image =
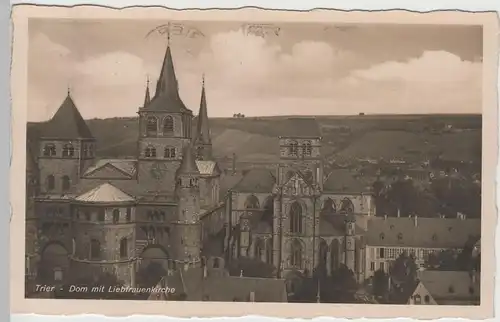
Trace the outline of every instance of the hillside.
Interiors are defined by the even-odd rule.
[[[338,156],[342,158],[420,158],[424,156],[439,156],[454,161],[480,161],[481,141],[481,117],[477,115],[407,115],[369,115],[367,116],[322,116],[315,118],[323,134],[323,153],[327,156]],[[214,153],[218,157],[230,157],[234,152],[241,161],[255,162],[276,161],[278,156],[278,136],[285,131],[290,131],[282,117],[263,117],[259,118],[215,118],[210,120]],[[112,118],[108,119],[92,119],[87,121],[90,129],[97,140],[97,155],[104,157],[118,157],[133,156],[135,153],[138,128],[137,118]],[[41,124],[31,123],[28,127],[28,137],[32,140],[37,138],[36,130]]]

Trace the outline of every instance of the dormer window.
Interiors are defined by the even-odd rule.
[[[383,233],[382,232],[379,236],[380,239],[383,240],[385,239],[385,234]]]
[[[164,134],[168,134],[173,133],[174,129],[174,122],[172,116],[166,116],[164,120],[163,131]]]
[[[397,236],[397,237],[400,242],[403,238],[403,234],[401,233],[400,232]]]
[[[150,135],[154,135],[157,133],[158,129],[158,121],[156,117],[152,116],[151,116],[147,118],[147,134]]]
[[[437,235],[435,234],[433,234],[432,239],[434,241],[438,240],[437,239]]]
[[[43,155],[46,156],[56,156],[56,146],[53,144],[45,144],[43,151]]]
[[[63,154],[62,152],[63,157],[73,157],[74,155],[74,148],[72,144],[70,143],[68,143],[64,145],[63,150]]]
[[[145,150],[145,157],[149,158],[153,158],[156,157],[156,148],[155,148],[152,146],[147,146]]]

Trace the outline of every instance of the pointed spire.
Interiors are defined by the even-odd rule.
[[[146,107],[150,102],[151,101],[150,96],[149,84],[150,82],[149,77],[148,75],[146,84],[145,97],[143,107]]]
[[[176,98],[179,96],[178,91],[178,84],[177,79],[175,73],[171,51],[170,46],[170,31],[168,35],[167,46],[162,67],[158,81],[155,96],[166,95],[172,98]]]
[[[181,164],[178,170],[177,169],[177,174],[192,174],[196,175],[199,174],[199,171],[195,161],[195,158],[193,148],[191,144],[189,144],[184,148],[183,153]]]
[[[204,144],[211,144],[211,140],[210,136],[208,116],[206,97],[205,88],[205,76],[203,73],[202,80],[202,88],[199,113],[198,112],[197,131],[196,133],[198,142]]]

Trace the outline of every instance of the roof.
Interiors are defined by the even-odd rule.
[[[263,192],[271,192],[276,182],[275,178],[271,171],[267,169],[250,169],[243,177],[233,188],[234,191],[241,192],[252,192],[256,193]]]
[[[299,118],[295,117],[291,117],[283,120],[273,125],[280,137],[299,138],[317,138],[321,137],[321,132],[318,124],[315,118],[305,118],[307,117]]]
[[[178,82],[175,73],[173,61],[170,46],[167,46],[159,78],[157,82],[156,91],[154,96],[150,103],[145,105],[141,110],[148,111],[175,112],[187,113],[192,114],[191,110],[187,109],[179,95]]]
[[[357,193],[371,191],[371,183],[361,176],[356,175],[348,169],[334,169],[327,175],[326,179],[323,184],[323,191],[328,192],[353,192]]]
[[[114,203],[131,202],[135,201],[135,199],[109,183],[105,183],[75,198],[76,201],[92,203]]]
[[[419,280],[437,302],[444,299],[468,299],[479,298],[480,294],[480,285],[479,281],[473,282],[472,277],[468,271],[439,271],[427,270],[419,273]]]
[[[199,301],[203,299],[207,301],[222,301],[226,302],[237,301],[249,301],[250,293],[254,292],[256,302],[287,302],[286,287],[285,280],[281,279],[228,276],[226,271],[222,269],[218,269],[213,271],[209,270],[207,276],[203,278],[203,270],[201,267],[185,269],[178,269],[169,276],[164,277],[160,283],[162,285],[168,285],[169,288],[175,288],[177,293],[186,293],[188,301]],[[162,295],[153,293],[149,298],[157,300]]]
[[[207,160],[197,160],[195,161],[200,174],[203,175],[213,175],[216,169],[216,163],[215,161]]]
[[[111,165],[125,174],[132,177],[136,174],[137,168],[136,169],[137,164],[137,160],[131,159],[99,159],[95,164],[91,166],[85,171],[84,176],[85,176],[107,165]]]
[[[210,130],[208,116],[206,97],[205,90],[204,81],[203,79],[202,94],[201,92],[200,107],[199,112],[197,118],[197,126],[195,134],[195,142],[206,144],[211,144]]]
[[[196,164],[194,153],[193,155],[193,150],[191,145],[189,145],[184,148],[183,153],[181,164],[178,169],[176,173],[189,174],[200,174],[197,163]]]
[[[50,138],[79,139],[77,138],[93,139],[93,136],[85,121],[78,110],[69,92],[68,92],[67,96],[57,111],[51,119],[43,124],[41,131],[41,137]]]
[[[475,238],[481,234],[481,223],[480,219],[461,219],[439,218],[409,218],[405,217],[399,218],[389,218],[373,217],[368,221],[366,238],[368,246],[396,246],[436,248],[463,248],[470,239]]]
[[[222,175],[220,179],[220,195],[223,196],[231,189],[240,181],[242,180],[243,176],[240,172],[236,172],[238,173],[227,173]]]

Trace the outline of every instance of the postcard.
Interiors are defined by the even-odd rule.
[[[92,6],[62,7],[19,5],[13,8],[11,208],[11,313],[132,315],[145,314],[192,317],[261,315],[283,317],[403,317],[426,318],[455,317],[479,319],[493,316],[495,205],[494,189],[498,147],[497,85],[498,25],[496,13],[438,12],[344,12],[329,10],[298,12],[246,8],[231,10],[175,10],[157,7],[115,9]]]

